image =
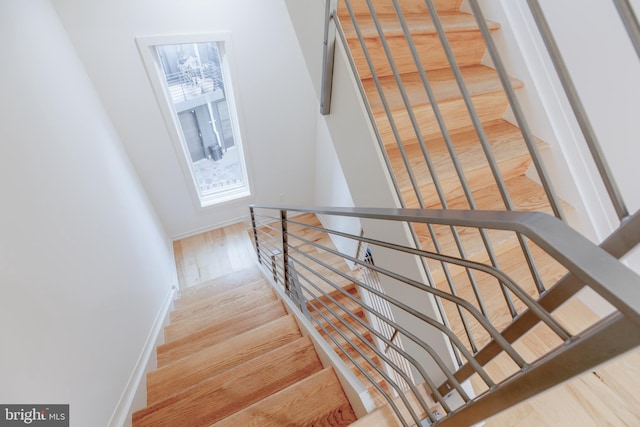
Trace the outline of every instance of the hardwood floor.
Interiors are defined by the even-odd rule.
[[[640,426],[640,350],[635,349],[622,356],[600,366],[592,372],[585,373],[559,386],[540,394],[485,421],[485,427],[498,427],[515,426],[519,427],[564,426],[596,427],[601,426]],[[587,324],[597,320],[594,314],[575,297],[556,313],[562,322],[577,325],[581,319]],[[517,349],[523,353],[538,354],[554,347],[545,338],[534,332],[521,340]],[[490,375],[493,375],[502,368],[499,362],[488,366]]]
[[[246,223],[238,223],[230,226],[214,230],[174,242],[174,252],[180,289],[182,290],[225,275],[229,273],[242,270],[256,265],[256,255],[247,233]]]

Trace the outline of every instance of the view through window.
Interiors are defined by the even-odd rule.
[[[163,73],[169,100],[177,117],[181,132],[182,142],[201,204],[205,206],[218,202],[248,195],[248,183],[240,139],[236,130],[235,115],[231,109],[234,105],[228,97],[232,96],[229,87],[230,83],[224,61],[224,42],[213,41],[209,42],[159,45],[156,50]]]

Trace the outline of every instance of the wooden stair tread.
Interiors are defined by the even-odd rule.
[[[326,307],[317,302],[308,303],[308,310],[313,314],[317,316],[319,321],[325,326],[329,323],[337,322],[336,315],[342,318],[346,318],[350,316],[342,309],[333,303],[324,303],[328,305]],[[344,296],[339,299],[336,299],[347,311],[363,317],[364,313],[363,307],[356,302]],[[335,313],[335,315],[330,313],[329,308]],[[320,313],[328,319],[326,321],[320,314]]]
[[[356,417],[340,385],[334,372],[331,368],[325,368],[319,372],[260,401],[216,423],[211,427],[245,427],[320,426],[340,427],[350,425],[356,421]]]
[[[352,295],[357,297],[358,291],[356,286],[353,282],[349,282],[343,287],[341,289]],[[337,300],[339,300],[346,297],[338,290],[334,290],[330,292],[329,291],[328,295]],[[319,295],[315,298],[327,304],[332,304],[331,300],[327,296],[323,295]],[[322,303],[318,305],[322,308]]]
[[[176,426],[189,419],[190,425],[208,426],[268,396],[289,386],[322,369],[322,365],[309,338],[302,338],[235,367],[166,399],[133,414],[133,423],[134,427],[155,426]]]
[[[525,174],[531,162],[530,154],[518,128],[503,120],[486,123],[484,128],[495,160],[505,179],[513,178]],[[467,130],[451,134],[451,140],[469,187],[476,189],[495,181],[492,174],[475,130]],[[444,194],[449,198],[465,194],[443,137],[427,139],[425,145],[435,169],[435,173]],[[403,142],[403,148],[415,179],[420,187],[421,194],[436,199],[436,192],[431,174],[420,146],[416,140]],[[419,206],[408,203],[415,195],[400,149],[397,145],[389,145],[386,149],[399,185],[408,206]],[[540,152],[548,147],[546,143],[536,140]]]
[[[195,299],[188,302],[183,302],[170,313],[170,321],[173,322],[193,315],[203,311],[208,311],[215,307],[220,307],[225,304],[235,302],[240,298],[244,298],[253,294],[260,294],[271,291],[272,293],[272,288],[265,279],[262,279],[229,289],[222,290],[214,287],[210,291],[203,290],[196,300]]]
[[[267,289],[263,292],[259,292],[238,298],[236,301],[229,302],[219,307],[212,307],[207,311],[199,311],[195,314],[189,317],[184,317],[170,324],[164,328],[165,340],[169,342],[187,334],[192,331],[215,325],[227,321],[230,317],[234,317],[238,313],[245,312],[259,308],[269,303],[277,301],[277,297],[272,289]]]
[[[399,427],[403,425],[391,406],[387,404],[368,414],[351,425],[355,427]],[[404,394],[415,414],[422,420],[428,417],[426,412],[412,391],[404,392]],[[422,385],[416,386],[418,392],[425,402],[430,405],[428,410],[432,413],[439,412],[440,416],[445,414],[440,405],[435,405]],[[409,412],[406,405],[399,396],[393,399],[404,420],[413,420]]]
[[[399,3],[404,13],[429,13],[424,1],[407,0],[399,0]],[[462,0],[434,0],[434,4],[438,12],[451,12],[459,10]],[[394,14],[393,4],[387,0],[373,0],[372,3],[377,14]],[[355,15],[369,15],[370,11],[365,0],[353,0],[350,2]],[[349,17],[348,11],[344,2],[338,2],[339,7],[338,12],[340,17]]]
[[[195,352],[203,349],[211,345],[217,344],[239,333],[245,332],[265,323],[286,315],[286,311],[281,301],[276,301],[259,308],[240,314],[220,324],[200,329],[182,337],[161,345],[157,348],[158,366],[161,367],[187,356]]]
[[[182,389],[190,387],[222,372],[295,340],[302,336],[292,315],[288,315],[277,319],[249,331],[240,334],[216,345],[204,349],[182,359],[151,372],[147,376],[147,403],[151,404],[176,394]]]
[[[221,277],[216,278],[185,289],[180,290],[178,298],[175,302],[176,308],[189,303],[202,297],[203,293],[215,289],[215,292],[221,292],[232,289],[244,284],[263,279],[262,271],[257,266],[233,272]]]
[[[454,32],[476,31],[479,32],[479,28],[472,14],[460,12],[447,12],[447,13],[438,14],[447,34]],[[412,36],[424,34],[436,34],[436,28],[430,16],[420,13],[405,13],[404,15],[408,29],[410,30]],[[404,33],[402,27],[396,14],[381,14],[377,15],[380,25],[384,32],[385,37],[404,37]],[[374,22],[370,15],[359,16],[357,22],[360,32],[364,38],[379,38],[378,32]],[[342,24],[347,38],[358,38],[352,22],[350,19]],[[492,21],[487,21],[491,30],[496,30],[500,28],[500,24]]]
[[[503,88],[496,71],[482,64],[461,68],[462,75],[471,96],[489,93],[502,92]],[[461,95],[452,71],[448,69],[440,69],[427,72],[427,76],[439,104],[445,101],[459,99]],[[423,83],[418,73],[402,74],[401,78],[410,101],[414,109],[420,106],[430,105]],[[405,106],[393,76],[386,76],[379,79],[391,110],[405,110]],[[383,106],[379,98],[375,84],[371,79],[365,79],[363,82],[370,104],[375,115],[385,114]],[[521,81],[511,78],[514,88],[524,87]]]

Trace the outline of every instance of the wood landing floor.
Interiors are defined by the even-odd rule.
[[[233,225],[176,241],[173,244],[180,290],[195,286],[203,282],[217,278],[233,272],[242,270],[256,265],[257,260],[253,245],[248,236],[246,223],[238,223]]]
[[[636,349],[613,361],[529,400],[487,420],[485,426],[490,427],[541,427],[546,426],[561,427],[640,426],[640,350]],[[173,242],[180,289],[183,290],[209,280],[256,265],[256,256],[244,223],[240,223]],[[532,347],[545,346],[539,342]],[[575,311],[568,307],[569,311]]]

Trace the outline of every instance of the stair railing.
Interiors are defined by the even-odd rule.
[[[404,80],[384,31],[384,25],[372,0],[327,0],[325,12],[324,53],[322,87],[322,114],[329,114],[334,52],[337,36],[350,53],[348,59],[354,75],[370,75],[367,86],[357,77],[358,87],[402,208],[434,208],[449,209],[448,192],[427,142],[431,136],[423,134],[421,116],[414,108]],[[422,24],[433,28],[464,105],[505,211],[520,210],[513,200],[476,105],[433,0],[423,0],[426,11]],[[555,216],[564,220],[565,214],[538,148],[538,143],[514,89],[513,80],[509,75],[478,1],[470,0],[469,5],[490,57],[544,192],[548,209]],[[529,6],[586,141],[614,208],[622,221],[630,215],[613,177],[564,63],[537,0],[526,0]],[[483,209],[475,194],[455,143],[433,82],[423,64],[425,54],[419,51],[399,1],[390,0],[396,21],[407,44],[416,74],[429,102],[433,117],[448,154],[448,159],[458,181],[458,191],[464,195],[469,210]],[[447,240],[452,240],[455,250],[447,252],[452,257],[467,258],[470,235],[465,235],[454,225],[444,231],[429,223],[412,224],[411,233],[416,247],[441,253]],[[539,298],[546,293],[549,285],[540,274],[539,260],[526,239],[516,232],[515,236]],[[460,279],[456,280],[448,263],[431,259],[420,259],[429,278],[441,271],[441,278],[454,296],[461,289]],[[628,0],[613,0],[636,48],[640,55],[640,26]],[[483,246],[484,256],[495,269],[502,269],[498,252],[501,241],[481,227],[473,231]],[[473,329],[473,320],[458,306],[453,322],[460,322],[471,349],[476,352],[479,347]],[[477,272],[470,268],[465,268],[466,277],[481,312],[486,316],[486,294],[478,283]],[[514,296],[503,283],[499,289],[513,320],[521,314],[513,300]],[[408,154],[408,140],[416,140],[422,157],[421,164]],[[371,54],[371,44],[367,41],[370,36],[377,37],[383,52],[383,58]],[[392,107],[386,88],[390,86],[396,90],[402,112]],[[392,147],[400,154],[400,165],[393,166],[388,147]],[[398,120],[399,115],[407,116],[410,129],[403,129]],[[360,6],[365,5],[367,12],[356,13],[354,5],[357,1]],[[357,53],[367,66],[358,66],[354,57]],[[382,67],[391,71],[386,79],[379,75]],[[425,193],[425,181],[433,185],[432,194]],[[447,319],[443,307],[439,307],[442,317]],[[409,188],[402,187],[401,182],[410,182]],[[374,112],[373,102],[382,106]],[[380,129],[381,124],[389,128],[383,133]],[[433,196],[438,203],[426,201]],[[388,24],[391,15],[385,15]]]
[[[289,295],[308,310],[307,316],[362,375],[392,408],[404,426],[419,424],[425,420],[445,426],[474,424],[640,345],[640,277],[617,259],[640,242],[640,214],[634,215],[600,248],[554,217],[541,213],[490,211],[424,210],[405,209],[308,208],[262,205],[250,207],[260,263],[271,265],[270,252],[288,253],[288,263],[280,256],[277,268],[278,283],[290,289],[285,279],[294,268],[299,290]],[[376,221],[381,224],[398,222],[499,230],[520,234],[567,270],[567,275],[548,290],[549,299],[535,300],[523,287],[493,265],[350,234],[305,222],[299,214],[344,216]],[[458,296],[444,288],[408,277],[380,260],[374,263],[340,251],[320,237],[323,233],[368,245],[373,256],[378,251],[392,251],[403,256],[434,259],[456,268],[467,268],[493,278],[493,286],[506,286],[522,309],[522,316],[504,323],[491,312],[482,314],[475,299]],[[557,294],[565,291],[568,285],[573,291],[587,286],[615,307],[615,312],[604,319],[588,322],[579,330],[568,330],[559,319],[559,309]],[[404,287],[421,290],[425,297],[439,300],[449,313],[455,308],[463,310],[474,321],[473,328],[482,339],[480,351],[471,350],[441,319],[429,317],[392,291]],[[428,329],[447,336],[465,362],[461,370],[451,369],[445,360],[452,355],[442,354],[416,335],[416,322],[419,330]],[[396,312],[410,315],[412,322],[401,324],[368,304],[357,294],[348,290],[352,284],[381,298]],[[524,350],[514,344],[514,327],[520,339],[543,329],[549,348]],[[416,376],[412,379],[366,335],[371,335],[403,356]],[[346,262],[374,271],[381,279],[383,291],[370,286],[363,280],[359,269],[349,269]],[[373,316],[398,331],[393,340],[383,335],[367,321]],[[511,369],[499,374],[486,368],[500,359]],[[451,404],[448,398],[453,390],[460,398],[461,404]],[[425,369],[426,360],[438,367],[436,372]],[[442,419],[436,416],[435,403],[440,404]],[[447,377],[446,385],[439,385],[436,377]],[[408,392],[396,378],[401,378],[410,387]],[[472,377],[473,393],[464,381]],[[387,367],[395,370],[397,377],[388,374]],[[541,350],[532,356],[527,352]],[[363,310],[367,317],[358,315]]]

